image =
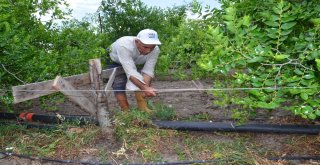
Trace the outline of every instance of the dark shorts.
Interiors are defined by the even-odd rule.
[[[121,93],[125,93],[126,85],[127,81],[127,77],[125,73],[115,76],[114,83],[113,81],[112,87],[114,91],[115,94]],[[114,62],[110,64],[109,63],[107,68],[110,69],[121,66],[123,65]]]

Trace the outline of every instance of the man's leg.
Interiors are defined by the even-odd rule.
[[[122,111],[128,111],[129,109],[129,104],[127,98],[126,92],[125,92],[127,80],[127,78],[125,74],[120,74],[115,77],[112,87],[113,87],[114,93],[118,103]]]
[[[127,98],[126,93],[115,93],[115,96],[120,107],[122,111],[128,111],[129,109],[129,104]]]
[[[144,92],[138,91],[137,92],[136,90],[135,95],[137,101],[138,109],[142,111],[148,112],[152,112],[151,111],[147,106],[147,104],[144,97]]]

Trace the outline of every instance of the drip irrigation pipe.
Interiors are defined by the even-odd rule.
[[[180,121],[153,121],[153,124],[159,127],[159,128],[168,129],[172,129],[184,131],[214,131],[237,132],[243,132],[266,133],[272,133],[295,134],[305,134],[316,135],[320,133],[320,125],[291,125],[285,124],[287,125],[265,124],[250,124],[237,126],[231,123],[209,122],[200,122]]]
[[[320,161],[320,157],[318,156],[286,156],[282,157],[272,157],[267,159],[277,161],[280,160],[311,160]]]
[[[189,161],[173,162],[165,162],[149,163],[142,163],[144,164],[139,163],[127,164],[130,165],[179,165],[194,164],[205,164],[209,163],[211,164],[217,161],[215,160],[192,160],[194,161]]]
[[[320,133],[320,125],[293,125],[285,124],[281,125],[271,124],[250,124],[237,126],[237,125],[231,123],[213,122],[201,122],[179,121],[153,121],[153,124],[160,128],[169,129],[173,129],[185,131],[214,131],[237,132],[243,132],[266,133],[272,133],[295,134],[308,134],[315,135]],[[39,115],[32,113],[23,113],[19,114],[5,113],[0,113],[0,118],[7,119],[15,119],[19,118],[30,122],[35,121],[39,121],[49,123],[59,123],[63,121],[77,121],[81,124],[93,123],[98,125],[98,121],[93,117],[75,116],[65,116],[59,117],[57,116]],[[37,125],[32,125],[32,124],[28,127],[33,128],[37,127]],[[42,126],[45,128],[48,126]]]
[[[55,116],[49,115],[41,115],[33,113],[22,113],[18,114],[10,113],[0,113],[0,119],[19,119],[25,121],[33,122],[33,121],[37,122],[52,123],[61,123],[65,121],[67,121],[72,122],[72,121],[76,122],[80,125],[84,125],[90,123],[98,125],[98,123],[97,119],[93,117],[83,116],[69,116],[59,115]]]
[[[16,122],[8,122],[4,121],[6,122],[0,122],[0,126],[3,125],[11,125],[24,126],[28,129],[32,128],[45,129],[56,129],[57,127],[56,125],[40,124],[35,124]]]

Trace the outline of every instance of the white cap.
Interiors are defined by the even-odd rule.
[[[138,34],[137,37],[143,44],[154,45],[161,45],[161,42],[159,41],[157,32],[153,30],[149,29],[143,29],[145,30],[141,30]]]

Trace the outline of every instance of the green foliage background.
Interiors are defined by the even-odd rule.
[[[245,90],[229,96],[231,103],[239,105],[239,110],[247,109],[251,110],[259,108],[270,109],[280,108],[290,110],[295,114],[304,118],[315,119],[319,117],[320,113],[319,107],[320,103],[319,94],[319,60],[320,56],[319,33],[319,5],[317,1],[299,1],[269,0],[267,1],[233,1],[234,3],[223,1],[222,12],[218,26],[210,25],[206,33],[211,39],[205,43],[211,46],[198,59],[197,64],[204,70],[209,72],[213,75],[222,75],[228,77],[228,84],[221,87],[244,88],[257,88],[252,90]]]
[[[102,0],[101,5],[95,14],[89,20],[66,20],[58,25],[53,22],[62,19],[71,13],[60,10],[59,5],[69,6],[62,0],[48,0],[42,1],[32,0],[0,0],[0,89],[4,89],[0,92],[0,104],[11,104],[10,88],[12,86],[52,79],[58,75],[65,76],[88,72],[88,59],[106,57],[106,48],[119,37],[126,35],[136,35],[141,29],[148,28],[155,29],[159,34],[162,42],[161,53],[157,66],[157,74],[166,74],[170,71],[180,78],[185,78],[191,75],[194,79],[199,78],[212,78],[215,82],[213,88],[246,88],[251,90],[240,90],[232,92],[211,92],[217,99],[214,104],[224,106],[230,104],[236,105],[234,118],[241,117],[249,113],[254,113],[256,109],[279,109],[290,110],[296,115],[313,120],[320,117],[319,81],[320,59],[320,44],[319,40],[320,20],[320,6],[317,0],[263,0],[221,0],[221,9],[204,8],[196,1],[185,5],[164,9],[149,7],[139,0]],[[43,23],[38,16],[49,14],[51,19]],[[194,20],[187,17],[188,12],[196,13],[200,16]]]

